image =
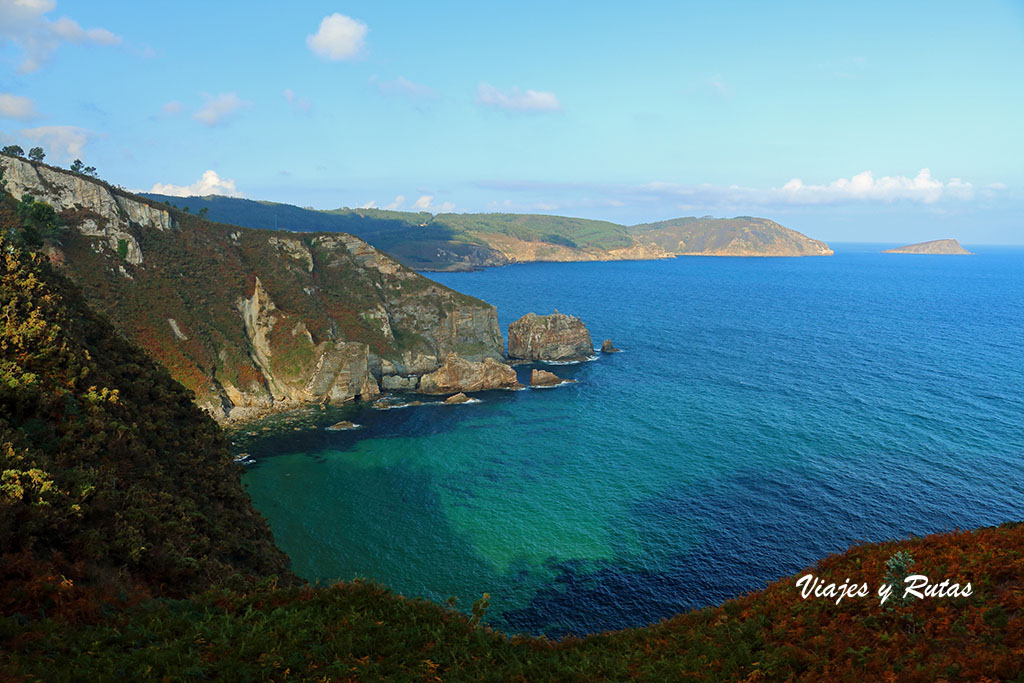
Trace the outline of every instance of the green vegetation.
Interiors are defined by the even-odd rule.
[[[160,367],[86,307],[79,293],[43,259],[0,235],[0,425],[0,547],[2,551],[0,609],[3,613],[44,614],[66,610],[93,613],[101,604],[155,595],[181,596],[228,581],[253,584],[274,573],[291,582],[287,559],[274,545],[264,521],[251,507],[219,427],[191,403],[192,397]],[[0,218],[10,220],[10,206],[5,206]]]
[[[23,157],[25,153],[22,147],[18,145],[7,145],[0,149],[0,153],[7,155],[18,157]]]
[[[351,233],[394,257],[406,266],[423,270],[448,270],[502,265],[521,258],[521,242],[541,243],[531,258],[567,260],[576,252],[582,261],[607,252],[636,246],[657,247],[668,253],[688,253],[744,251],[774,254],[806,253],[808,239],[769,220],[744,216],[730,219],[684,218],[629,227],[605,221],[545,215],[497,213],[479,214],[437,214],[349,208],[321,211],[276,203],[215,196],[188,198],[215,221],[260,229],[286,229],[292,231],[337,231]],[[170,197],[150,194],[144,196],[172,205]]]
[[[33,161],[38,162],[42,162],[45,157],[45,153],[42,147],[37,146],[30,149],[28,153],[28,158]]]

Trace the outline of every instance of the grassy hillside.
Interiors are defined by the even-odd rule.
[[[503,265],[507,263],[533,261],[616,260],[626,258],[658,258],[678,254],[747,255],[785,256],[829,254],[828,246],[766,219],[749,217],[723,218],[683,218],[629,227],[605,221],[545,215],[497,213],[457,214],[432,214],[365,209],[342,209],[319,211],[280,204],[214,196],[179,198],[150,194],[146,197],[191,209],[191,213],[205,209],[212,220],[255,228],[344,231],[360,237],[410,267],[425,270],[444,270]]]
[[[935,681],[1024,680],[1024,524],[857,546],[810,569],[826,582],[867,582],[873,589],[902,572],[885,566],[900,552],[909,553],[903,572],[973,584],[970,597],[936,598],[880,605],[877,598],[801,599],[794,575],[759,591],[650,626],[554,642],[541,638],[507,636],[484,627],[485,598],[463,613],[446,606],[402,598],[379,586],[355,582],[326,586],[298,585],[242,489],[219,428],[192,405],[189,393],[88,307],[76,289],[30,248],[39,239],[32,217],[8,199],[0,205],[0,653],[0,675],[9,680],[509,680],[868,680]]]

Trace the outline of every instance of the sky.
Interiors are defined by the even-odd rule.
[[[177,194],[222,194],[323,208],[363,206],[437,212],[524,212],[580,216],[631,224],[680,216],[762,215],[827,242],[906,242],[953,237],[965,244],[1024,244],[1024,0],[957,2],[532,2],[191,2],[164,3],[69,0],[0,0],[0,143],[44,147],[47,162],[65,166],[78,157],[108,181],[129,189]]]

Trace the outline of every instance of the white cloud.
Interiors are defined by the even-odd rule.
[[[338,13],[334,13],[323,18],[317,32],[308,36],[306,40],[308,46],[314,53],[323,58],[333,61],[346,60],[354,58],[363,50],[368,29],[367,25],[359,21]]]
[[[371,76],[370,81],[376,84],[381,93],[390,96],[397,95],[404,96],[412,100],[428,99],[437,97],[438,93],[433,89],[427,86],[413,82],[401,76],[396,79],[389,81],[378,81],[376,76]]]
[[[194,113],[193,118],[210,127],[219,125],[228,121],[241,109],[250,105],[250,103],[239,98],[235,92],[225,93],[214,96],[203,94],[206,102],[201,108]]]
[[[23,73],[36,72],[49,61],[62,43],[85,45],[119,45],[123,39],[104,28],[85,29],[72,19],[65,17],[50,21],[45,15],[56,9],[56,0],[0,0],[0,46],[10,42],[19,48],[24,56],[18,70]]]
[[[38,118],[39,114],[36,110],[34,102],[30,98],[6,93],[0,93],[0,118],[6,118],[27,121]]]
[[[49,154],[57,159],[70,159],[80,157],[86,144],[98,135],[89,130],[73,126],[44,126],[20,131],[21,135],[35,141],[45,148]]]
[[[297,96],[293,90],[287,87],[282,93],[285,98],[296,110],[307,114],[312,108],[312,103],[306,98]]]
[[[397,210],[401,208],[405,203],[405,199],[404,195],[397,195],[394,200],[394,201],[383,207],[388,210]]]
[[[161,109],[162,113],[169,116],[179,115],[184,110],[184,105],[179,101],[168,101]]]
[[[379,207],[376,202],[371,200],[371,201],[364,203],[357,208],[364,209],[375,209]]]
[[[237,189],[234,179],[222,178],[213,170],[207,170],[202,175],[200,179],[191,185],[181,186],[170,184],[157,183],[150,189],[150,193],[181,197],[196,196],[219,195],[231,197],[243,197],[245,196]]]
[[[507,91],[503,91],[486,83],[480,83],[477,92],[477,102],[482,105],[510,111],[523,112],[552,112],[561,110],[561,105],[556,95],[551,92],[529,90],[522,92],[517,88]]]
[[[421,195],[414,203],[412,209],[419,211],[429,211],[435,213],[448,213],[455,209],[454,202],[446,201],[440,204],[433,204],[433,195]]]

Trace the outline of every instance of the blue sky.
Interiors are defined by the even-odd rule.
[[[324,208],[367,205],[408,209],[557,213],[631,223],[688,215],[761,215],[825,240],[902,242],[954,236],[967,244],[1023,244],[1024,233],[1024,2],[734,3],[595,2],[577,3],[188,2],[162,3],[68,0],[0,0],[0,141],[46,147],[49,161],[63,165],[78,156],[108,180],[131,189],[230,194]]]

